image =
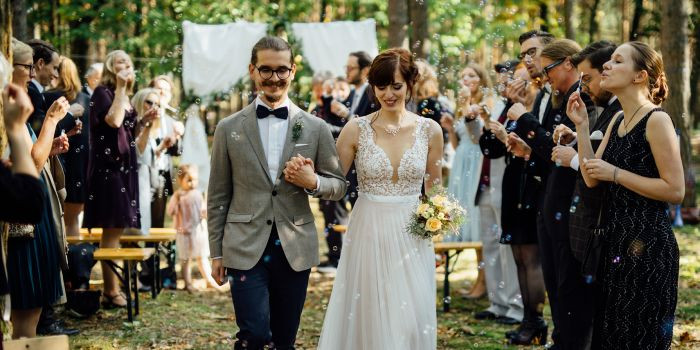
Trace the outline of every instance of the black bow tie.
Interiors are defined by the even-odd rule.
[[[266,107],[262,105],[258,105],[256,109],[256,114],[258,119],[262,119],[267,117],[273,114],[276,118],[283,119],[288,119],[288,108],[284,107],[278,108],[274,110],[271,110]]]

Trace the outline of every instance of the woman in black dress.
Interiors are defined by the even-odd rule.
[[[89,124],[90,96],[81,90],[81,85],[76,65],[70,58],[62,56],[58,68],[59,74],[56,87],[43,93],[47,106],[60,97],[65,97],[72,105],[78,103],[84,111],[81,115],[67,115],[59,124],[55,133],[59,134],[65,132],[69,138],[69,148],[68,153],[62,154],[60,158],[64,167],[67,196],[65,200],[64,215],[67,235],[79,235],[78,215],[82,212],[86,198],[86,185],[85,180],[87,173],[87,167],[89,151]]]
[[[576,125],[580,161],[585,182],[590,187],[601,185],[608,186],[607,215],[605,222],[605,246],[602,256],[602,270],[604,298],[594,332],[594,340],[601,349],[669,349],[671,343],[677,297],[677,287],[679,268],[679,251],[667,213],[668,203],[680,203],[684,196],[684,179],[678,141],[671,118],[657,106],[666,99],[667,90],[662,59],[659,54],[645,44],[638,42],[628,42],[618,47],[604,66],[600,86],[618,97],[623,108],[623,115],[610,125],[596,155],[592,150],[586,111],[577,92],[569,98],[567,114]]]
[[[117,50],[109,53],[106,58],[101,85],[96,88],[91,98],[90,129],[90,156],[88,165],[87,190],[88,198],[86,203],[83,226],[87,228],[102,227],[103,231],[100,247],[107,248],[115,248],[119,246],[119,238],[125,228],[140,228],[136,145],[135,140],[136,113],[129,101],[129,95],[132,90],[135,76],[131,59],[124,51]],[[126,297],[120,292],[117,276],[106,263],[102,263],[102,271],[104,276],[103,307],[126,307]]]
[[[518,329],[506,332],[506,336],[511,342],[519,344],[546,344],[547,325],[543,316],[543,309],[545,298],[545,288],[538,246],[536,220],[536,205],[538,189],[543,184],[536,178],[538,159],[529,157],[531,151],[526,145],[523,153],[512,153],[507,150],[506,143],[508,130],[514,129],[514,122],[510,121],[504,126],[498,121],[492,121],[485,128],[480,140],[480,145],[485,156],[493,159],[505,156],[507,164],[503,175],[501,219],[502,231],[500,243],[510,245],[516,265],[524,312],[523,319]],[[530,110],[534,103],[536,92],[530,83],[524,90],[514,91],[508,86],[505,93],[508,97],[508,102],[499,121],[506,121],[505,115],[515,99],[523,104]],[[530,82],[530,77],[524,65],[519,65],[514,73],[514,78]]]

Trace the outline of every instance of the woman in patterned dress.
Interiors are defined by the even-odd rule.
[[[578,137],[578,152],[585,182],[590,187],[607,185],[605,236],[601,270],[604,299],[596,316],[593,348],[608,349],[669,349],[671,341],[676,303],[679,266],[679,251],[667,214],[668,203],[680,203],[684,196],[684,180],[679,145],[672,120],[659,106],[668,94],[661,56],[647,45],[639,42],[628,42],[618,47],[604,67],[600,86],[618,96],[624,111],[611,123],[596,154],[592,152],[587,114],[578,93],[574,93],[568,101],[567,113],[576,125]]]

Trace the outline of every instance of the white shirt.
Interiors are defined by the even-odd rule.
[[[44,88],[36,79],[32,79],[31,82],[32,83],[33,83],[40,93],[42,93],[44,92]]]
[[[289,118],[282,119],[272,116],[265,118],[257,119],[260,134],[260,138],[267,161],[270,178],[273,183],[278,175],[280,161],[286,139],[286,136],[289,124]],[[256,111],[259,104],[272,111],[272,109],[258,96],[255,101]],[[279,108],[285,108],[289,109],[290,104],[289,99],[285,97],[285,100]]]
[[[542,123],[546,110],[548,104],[551,98],[551,87],[548,82],[543,88],[544,94],[542,99],[541,99],[538,118],[539,116],[539,122]]]
[[[351,106],[349,115],[352,116],[356,114],[356,111],[360,101],[362,98],[366,90],[369,85],[366,81],[364,84],[360,86],[355,89],[355,92]]]

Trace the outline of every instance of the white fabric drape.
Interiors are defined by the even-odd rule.
[[[206,132],[204,123],[199,115],[198,105],[191,105],[186,112],[186,116],[185,131],[182,142],[182,152],[180,164],[188,164],[197,166],[198,170],[199,180],[197,188],[205,194],[207,190],[210,172],[210,158]]]
[[[378,46],[376,36],[376,22],[372,19],[360,21],[343,21],[324,23],[293,23],[292,28],[294,35],[301,43],[303,55],[307,60],[311,69],[315,72],[327,70],[338,76],[345,76],[345,67],[349,53],[356,51],[366,51],[373,57],[378,54]]]
[[[227,90],[242,78],[248,74],[248,67],[252,48],[257,41],[266,35],[267,24],[261,23],[240,22],[218,25],[201,25],[184,20],[183,25],[183,83],[186,95],[191,92],[198,96],[206,96],[212,93]]]

